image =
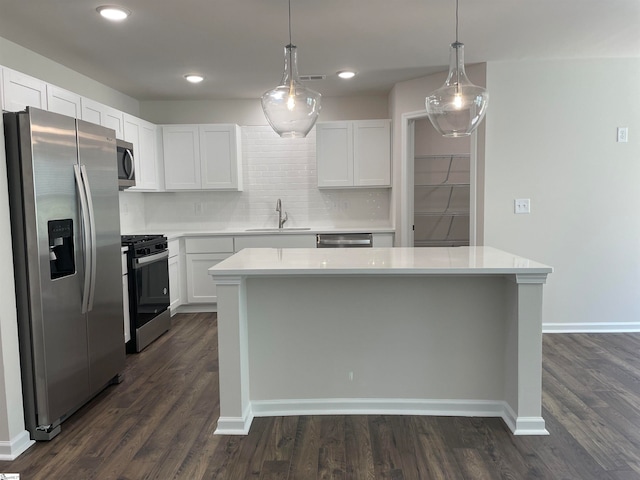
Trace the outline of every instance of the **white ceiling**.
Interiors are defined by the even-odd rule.
[[[256,98],[279,83],[282,75],[284,46],[288,43],[287,0],[74,0],[0,0],[0,36],[46,56],[139,100]],[[327,79],[307,84],[327,96],[386,94],[395,82],[415,78],[448,68],[448,46],[455,38],[455,0],[292,0],[293,43],[298,46],[300,74],[327,74]],[[622,57],[640,57],[640,0],[460,0],[460,39],[465,45],[466,63],[528,59]],[[132,11],[130,18],[118,24],[105,21],[95,12],[98,5],[118,3]],[[196,71],[206,76],[206,81],[198,85],[187,84],[182,75]],[[334,73],[347,67],[360,73],[350,81],[339,80]]]

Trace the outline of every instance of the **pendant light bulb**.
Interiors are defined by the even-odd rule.
[[[321,106],[321,94],[304,86],[299,79],[297,64],[297,47],[290,43],[285,48],[283,77],[280,85],[264,93],[261,98],[263,111],[268,122],[275,132],[283,138],[294,138],[305,137],[314,126],[318,117]],[[289,0],[289,37],[291,41],[291,23],[290,4]]]
[[[456,0],[456,41],[450,45],[450,58],[449,73],[443,86],[436,90],[426,97],[425,102],[428,117],[436,130],[445,137],[459,137],[471,135],[482,121],[486,112],[489,98],[488,92],[482,87],[473,84],[466,75],[464,61],[464,45],[457,41],[458,33],[458,0]]]

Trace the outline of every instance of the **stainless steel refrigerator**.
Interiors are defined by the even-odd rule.
[[[43,110],[28,108],[26,112],[4,113],[4,121],[15,272],[21,365],[26,426],[34,440],[49,440],[59,433],[61,422],[107,386],[119,381],[125,362],[120,234],[115,132],[110,129]]]

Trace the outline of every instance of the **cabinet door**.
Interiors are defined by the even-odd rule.
[[[169,257],[168,263],[170,298],[170,304],[169,306],[173,316],[175,309],[181,304],[180,287],[181,280],[179,256]]]
[[[353,139],[351,122],[329,122],[316,124],[316,146],[318,187],[348,187],[353,186]]]
[[[120,139],[124,139],[124,116],[123,112],[107,106],[104,106],[103,121],[102,125],[106,127],[111,128],[116,131],[116,138]]]
[[[201,162],[201,184],[203,189],[213,189],[242,190],[240,134],[238,125],[200,125],[199,130],[199,138]]]
[[[198,125],[171,125],[162,127],[165,179],[165,186],[167,190],[178,190],[201,189],[200,153]]]
[[[47,110],[46,83],[37,79],[9,69],[4,69],[3,79],[4,101],[4,109],[8,111],[23,111],[27,106],[31,106]]]
[[[141,119],[125,114],[124,117],[124,139],[134,145],[134,156],[136,180],[136,185],[133,189],[158,190],[157,157],[156,151],[157,131],[156,126]]]
[[[76,94],[52,85],[46,85],[48,110],[57,113],[75,118],[81,118],[81,97]]]
[[[124,113],[115,109],[83,97],[81,100],[81,115],[83,120],[110,128],[114,130],[118,139],[124,139]]]
[[[372,186],[391,187],[391,153],[390,120],[385,120],[354,121],[354,186]]]
[[[208,273],[208,269],[231,255],[229,254],[186,254],[187,290],[187,299],[188,303],[217,303],[217,298],[215,284],[212,277]]]

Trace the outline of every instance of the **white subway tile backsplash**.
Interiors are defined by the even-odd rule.
[[[139,231],[142,223],[147,230],[250,228],[272,227],[277,226],[276,200],[280,198],[289,218],[287,226],[331,227],[350,228],[386,227],[390,225],[391,189],[354,189],[320,190],[317,185],[315,146],[315,128],[305,139],[282,139],[267,126],[242,126],[243,170],[244,192],[201,191],[134,194],[121,194],[121,217],[123,208],[123,197],[128,213],[121,222],[123,232]]]

